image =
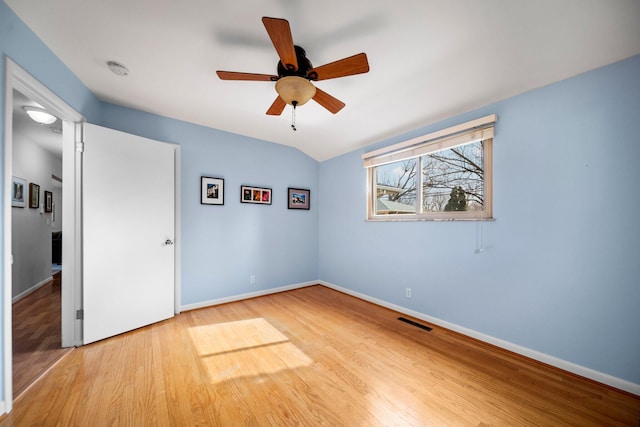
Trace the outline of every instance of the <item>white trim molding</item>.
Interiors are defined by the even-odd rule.
[[[32,286],[28,289],[17,295],[12,298],[12,303],[14,303],[34,292],[40,288],[53,280],[53,276],[50,276],[36,284]]]
[[[186,311],[209,307],[222,304],[258,297],[282,292],[320,284],[319,280],[288,285],[249,293],[235,295],[233,296],[210,300],[197,303],[182,305],[181,307],[181,311]]]
[[[401,313],[411,316],[464,335],[543,363],[577,375],[636,395],[640,397],[640,385],[614,376],[591,369],[541,352],[506,341],[456,324],[437,318],[394,304],[324,281],[316,282],[327,287]]]

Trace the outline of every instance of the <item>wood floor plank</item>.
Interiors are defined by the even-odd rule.
[[[66,355],[70,350],[61,346],[61,298],[60,273],[57,273],[53,280],[24,297],[14,303],[12,309],[13,373],[13,382],[14,396],[18,396],[23,391],[44,372],[58,360]]]
[[[121,425],[154,426],[199,425],[226,426],[403,426],[450,425],[638,426],[640,422],[640,398],[553,368],[433,325],[431,333],[397,320],[398,313],[318,285],[291,291],[183,313],[175,318],[74,350],[15,401],[13,412],[0,421],[0,426],[55,425]]]

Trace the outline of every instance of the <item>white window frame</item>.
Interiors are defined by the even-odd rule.
[[[367,221],[417,221],[440,220],[448,221],[457,220],[488,220],[493,219],[493,152],[494,125],[497,120],[497,115],[493,114],[452,127],[415,138],[377,150],[363,154],[363,165],[367,170]],[[484,208],[480,211],[448,212],[422,212],[422,156],[431,153],[469,144],[478,141],[483,141],[484,185],[483,202]],[[375,214],[374,208],[376,200],[376,167],[409,159],[417,159],[416,169],[418,172],[416,186],[416,214],[387,214],[381,215]]]

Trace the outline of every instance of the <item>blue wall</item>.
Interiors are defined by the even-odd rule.
[[[639,384],[640,380],[640,238],[640,56],[636,57],[473,111],[385,142],[323,162],[320,166],[320,279],[451,323]],[[486,251],[476,254],[480,222],[425,222],[383,223],[365,222],[365,173],[360,156],[364,152],[493,113],[499,116],[494,143],[494,222],[483,222]],[[413,299],[404,298],[405,287],[412,287]]]
[[[4,101],[4,57],[6,56],[10,58],[79,112],[85,116],[90,122],[100,122],[101,103],[88,89],[48,48],[13,12],[4,2],[0,0],[0,52],[3,62],[0,73],[2,83],[1,94]],[[0,125],[4,126],[4,115]]]
[[[317,238],[319,208],[315,199],[318,189],[318,163],[297,149],[270,143],[104,103],[103,108],[103,126],[163,141],[181,144],[181,214],[182,304],[186,305],[288,285],[317,280],[318,243]],[[225,206],[200,205],[200,176],[225,178]],[[272,188],[272,205],[256,205],[240,203],[240,185],[248,185]],[[287,187],[311,189],[311,209],[307,211],[287,209]],[[255,275],[256,284],[249,284],[249,275]]]

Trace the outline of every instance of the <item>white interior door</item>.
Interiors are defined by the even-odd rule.
[[[83,308],[84,312],[83,341],[86,344],[157,322],[173,316],[174,312],[175,268],[173,239],[175,231],[175,185],[175,146],[85,123],[83,135],[84,146],[83,163]]]

